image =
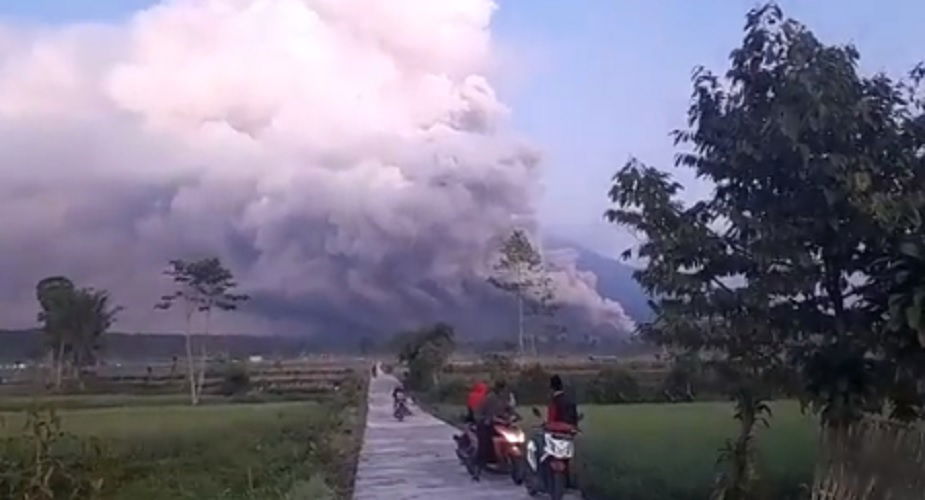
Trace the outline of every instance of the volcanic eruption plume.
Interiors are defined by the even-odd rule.
[[[497,242],[514,227],[534,228],[539,156],[506,129],[506,110],[487,79],[492,52],[489,24],[495,5],[487,0],[167,0],[120,22],[42,27],[0,26],[0,256],[0,313],[5,320],[28,325],[35,321],[34,282],[50,274],[66,274],[79,282],[109,289],[127,308],[119,329],[167,330],[171,325],[151,307],[169,285],[159,274],[169,258],[217,254],[227,262],[253,300],[221,328],[244,332],[300,332],[389,331],[427,320],[468,316],[500,298],[485,282]],[[566,258],[555,273],[562,301],[592,326],[624,331],[632,325],[617,304],[603,299],[593,290],[593,277],[578,272]]]

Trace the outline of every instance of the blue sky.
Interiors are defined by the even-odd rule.
[[[543,151],[547,167],[541,212],[550,231],[612,253],[626,246],[626,236],[601,221],[610,175],[632,154],[654,165],[670,166],[672,151],[668,131],[683,125],[690,89],[690,71],[698,63],[719,71],[725,69],[728,52],[740,41],[745,12],[757,3],[749,0],[574,0],[499,0],[500,8],[494,19],[493,35],[501,48],[503,64],[516,66],[504,69],[496,84],[503,100],[512,108],[514,126]],[[925,57],[924,2],[920,0],[893,0],[881,3],[868,0],[793,0],[780,2],[787,14],[808,24],[824,41],[858,45],[865,71],[904,72]],[[22,21],[54,24],[82,20],[109,20],[124,17],[153,0],[4,0],[0,5],[0,16]],[[705,188],[688,182],[693,192]]]

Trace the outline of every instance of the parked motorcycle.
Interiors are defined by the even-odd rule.
[[[516,422],[520,419],[515,416],[504,418],[496,418],[493,424],[493,448],[491,452],[491,460],[484,465],[486,470],[497,473],[509,474],[513,482],[518,485],[522,483],[525,473],[524,453],[523,448],[527,437]],[[478,441],[475,424],[468,424],[463,435],[454,436],[457,446],[456,452],[458,457],[475,481],[480,479],[481,469],[478,459]]]
[[[560,422],[544,423],[539,433],[527,442],[525,455],[526,471],[523,483],[529,495],[548,494],[551,500],[561,500],[564,496],[569,484],[571,462],[575,451],[574,441],[579,431],[577,427]],[[540,412],[534,407],[533,413],[542,419]]]

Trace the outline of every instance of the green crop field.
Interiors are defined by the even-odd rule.
[[[737,422],[733,420],[731,404],[710,402],[677,404],[636,404],[600,406],[584,405],[579,408],[584,415],[583,434],[578,444],[580,482],[588,499],[618,498],[624,500],[702,500],[707,497],[716,473],[716,458],[726,439],[735,434]],[[770,429],[762,430],[759,437],[760,474],[766,498],[778,500],[794,498],[811,479],[816,450],[816,424],[812,417],[801,414],[798,403],[779,402],[773,405],[774,415]],[[460,406],[438,405],[436,409],[444,418],[455,419],[462,411]],[[526,419],[525,428],[533,423],[532,417]],[[528,409],[522,408],[521,413],[528,417]]]
[[[85,438],[97,438],[106,449],[105,498],[142,500],[168,498],[211,499],[302,498],[311,481],[323,480],[342,494],[349,486],[355,427],[359,415],[355,407],[341,408],[334,414],[332,405],[306,402],[254,404],[218,404],[195,407],[176,405],[58,410],[63,431]],[[0,438],[21,434],[26,418],[24,412],[0,412]]]

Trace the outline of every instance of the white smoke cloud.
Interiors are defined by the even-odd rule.
[[[81,25],[36,29],[0,26],[0,255],[0,313],[6,323],[30,324],[34,319],[33,283],[49,274],[64,273],[81,282],[111,289],[119,302],[129,306],[121,328],[156,330],[176,325],[149,307],[168,285],[158,274],[168,258],[218,253],[229,262],[255,301],[223,328],[241,331],[322,330],[326,328],[392,328],[484,302],[484,280],[494,243],[515,225],[534,225],[537,156],[505,129],[506,107],[497,99],[486,77],[491,59],[490,18],[495,5],[487,0],[166,0],[118,25]],[[576,272],[571,263],[558,278],[564,301],[585,310],[589,319],[625,330],[631,325],[617,303],[603,301],[593,290],[593,277]]]

